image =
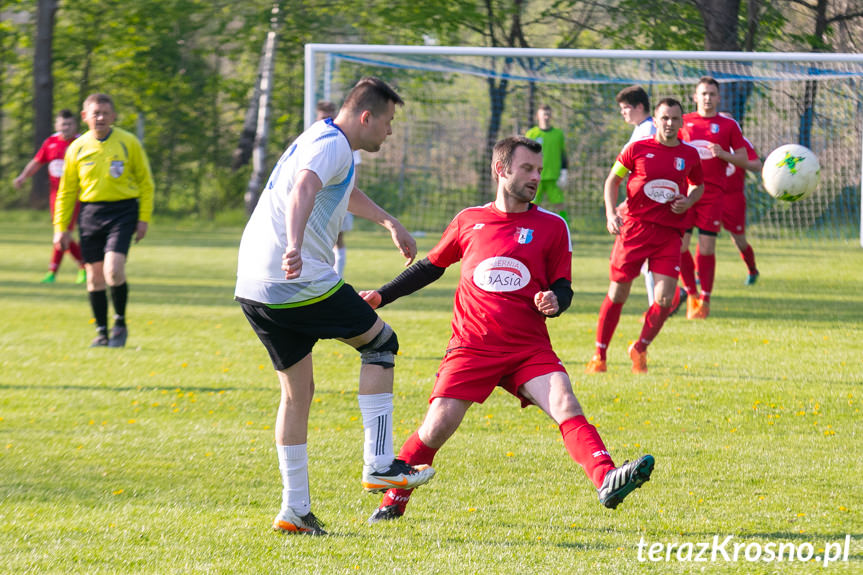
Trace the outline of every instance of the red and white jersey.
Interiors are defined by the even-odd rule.
[[[725,192],[730,193],[742,193],[744,190],[746,173],[745,169],[737,167],[729,162],[726,173],[728,179]],[[749,160],[757,160],[759,157],[751,142],[744,136],[743,140]]]
[[[63,171],[65,153],[70,144],[78,137],[77,133],[71,140],[65,140],[60,132],[56,132],[45,140],[40,148],[34,157],[35,161],[41,164],[48,164],[48,170],[50,182],[50,190],[52,194],[56,194]]]
[[[713,156],[707,146],[711,143],[717,144],[725,150],[732,152],[737,149],[744,147],[744,139],[740,128],[735,120],[719,115],[708,117],[702,117],[696,111],[683,115],[683,126],[680,132],[680,138],[694,146],[698,149],[702,162],[706,194],[726,189],[727,181],[726,173],[728,162]]]
[[[551,347],[545,317],[534,305],[534,294],[548,290],[551,284],[560,279],[571,281],[571,258],[572,246],[568,226],[560,216],[531,204],[525,213],[503,213],[490,203],[483,206],[468,208],[459,213],[450,223],[439,242],[428,254],[429,261],[439,267],[447,267],[461,260],[460,279],[455,296],[451,338],[449,348],[464,347],[502,352],[526,346]]]
[[[671,209],[671,203],[678,198],[687,196],[690,185],[696,186],[703,183],[703,172],[698,150],[686,143],[681,142],[675,146],[666,146],[653,138],[634,141],[627,145],[618,157],[617,162],[631,172],[626,187],[627,199],[625,217],[676,228],[685,228],[685,214],[675,214]]]

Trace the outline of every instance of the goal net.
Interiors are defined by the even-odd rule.
[[[711,75],[720,82],[721,110],[734,115],[762,158],[781,144],[800,143],[814,150],[821,163],[821,183],[816,192],[795,204],[775,200],[764,191],[758,174],[747,174],[748,234],[755,237],[861,239],[861,173],[863,162],[863,55],[835,54],[556,50],[528,49],[307,44],[306,48],[305,115],[307,124],[313,120],[316,101],[324,98],[339,104],[350,87],[364,75],[380,76],[392,84],[407,103],[396,115],[392,135],[378,154],[364,154],[358,175],[360,187],[413,230],[439,232],[460,209],[489,201],[494,196],[489,167],[491,146],[501,137],[524,133],[535,124],[535,110],[544,103],[552,107],[552,124],[564,131],[570,176],[563,192],[574,231],[604,231],[603,183],[616,157],[633,129],[622,121],[614,96],[625,86],[639,84],[650,94],[651,104],[668,95],[682,101],[685,112],[694,111],[691,95],[700,76]]]

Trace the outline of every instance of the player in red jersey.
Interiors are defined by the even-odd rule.
[[[417,290],[440,278],[447,267],[461,260],[460,280],[455,296],[451,339],[441,364],[423,424],[406,441],[398,456],[413,465],[431,464],[437,452],[457,429],[470,406],[484,401],[498,385],[521,400],[522,406],[536,405],[558,424],[569,456],[581,465],[598,490],[600,503],[614,509],[629,493],[649,479],[655,461],[650,454],[616,468],[595,427],[588,422],[573,392],[568,374],[552,348],[546,325],[546,318],[559,316],[571,303],[571,241],[567,225],[562,217],[532,204],[541,178],[543,149],[537,141],[522,137],[509,137],[498,142],[493,151],[492,172],[498,184],[495,202],[463,210],[455,217],[429,255],[378,290],[360,293],[372,307],[378,307]],[[392,488],[388,491],[368,523],[402,517],[412,490]]]
[[[680,277],[689,296],[687,300],[687,319],[703,319],[709,315],[710,300],[715,274],[715,246],[722,219],[722,197],[727,184],[726,170],[729,163],[744,168],[747,160],[742,133],[735,120],[718,115],[718,107],[720,98],[718,81],[706,75],[699,80],[693,98],[696,104],[696,112],[684,114],[680,138],[697,148],[701,157],[704,176],[704,194],[691,212],[692,222],[699,232],[695,261],[689,251],[691,228],[683,237]],[[702,292],[699,297],[695,277],[696,269],[700,279]]]
[[[48,164],[50,184],[50,195],[49,204],[52,221],[54,214],[54,206],[61,176],[63,171],[65,152],[72,141],[78,137],[76,117],[69,109],[63,109],[58,114],[55,120],[55,133],[45,140],[36,154],[15,179],[14,184],[16,188],[20,189],[26,179],[36,174],[43,165]],[[54,247],[49,271],[40,282],[53,284],[65,251]],[[75,241],[71,241],[68,250],[77,261],[79,265],[79,269],[75,283],[81,284],[86,281],[84,265],[79,246]],[[69,228],[70,232],[74,227],[80,204],[77,204]]]
[[[605,372],[607,349],[620,318],[622,309],[629,295],[633,279],[638,276],[646,260],[655,279],[654,301],[647,310],[639,339],[628,349],[634,373],[647,373],[647,347],[657,335],[671,311],[680,265],[681,236],[687,225],[686,212],[702,198],[703,176],[698,150],[678,140],[678,132],[682,124],[683,111],[680,102],[672,98],[665,98],[659,102],[654,111],[654,121],[657,130],[654,138],[637,140],[627,145],[618,157],[606,180],[604,191],[608,231],[617,236],[611,255],[609,291],[600,308],[597,330],[596,353],[585,368],[587,373]],[[622,218],[616,207],[617,193],[620,183],[628,173],[626,208]]]
[[[722,225],[731,235],[734,243],[747,267],[748,275],[744,281],[745,285],[754,285],[760,274],[756,265],[754,252],[747,240],[745,232],[746,214],[745,179],[747,170],[757,173],[761,171],[762,163],[752,143],[744,136],[744,145],[747,155],[747,163],[744,170],[729,164],[727,173],[728,179],[727,187],[723,196]],[[732,117],[726,113],[720,113],[726,117]]]

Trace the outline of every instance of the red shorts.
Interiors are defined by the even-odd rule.
[[[734,234],[742,234],[745,232],[746,214],[746,198],[743,192],[727,193],[723,194],[722,224],[725,229]]]
[[[563,364],[551,348],[526,348],[505,352],[490,351],[459,347],[448,350],[440,365],[434,387],[429,402],[438,397],[460,399],[482,404],[498,386],[520,399],[522,407],[533,404],[517,393],[521,385],[537,377],[556,372],[566,373]]]
[[[627,219],[621,228],[621,232],[616,238],[610,258],[610,280],[619,283],[628,283],[639,275],[642,266],[646,260],[651,272],[677,278],[680,270],[680,258],[682,230],[649,222],[632,219]]]
[[[709,188],[705,187],[704,193],[700,200],[688,210],[687,227],[695,227],[704,231],[718,233],[721,227],[723,203],[723,192],[717,188]]]

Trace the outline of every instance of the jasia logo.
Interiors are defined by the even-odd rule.
[[[473,281],[478,287],[489,292],[508,292],[515,291],[527,286],[531,278],[528,268],[518,260],[507,257],[493,257],[482,261],[473,271]]]
[[[695,147],[698,151],[701,160],[708,160],[714,158],[709,148],[710,142],[706,140],[692,140],[689,144]]]

